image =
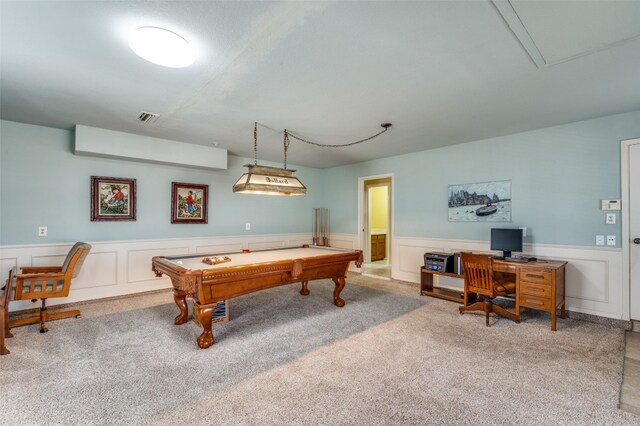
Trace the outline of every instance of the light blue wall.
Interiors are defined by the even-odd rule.
[[[620,140],[640,137],[640,111],[627,113],[512,135],[484,140],[325,170],[323,178],[325,189],[324,205],[330,209],[331,232],[357,234],[357,210],[358,178],[389,173],[394,173],[394,228],[396,236],[480,240],[489,240],[490,227],[513,227],[526,226],[528,235],[524,242],[570,245],[595,245],[595,234],[615,235],[619,248],[621,231],[619,211],[616,225],[605,225],[605,212],[600,210],[600,199],[620,199]],[[449,222],[447,213],[448,185],[454,184],[493,181],[512,180],[512,223],[481,223]],[[393,130],[387,143],[393,143]]]
[[[5,121],[0,121],[0,245],[69,242],[78,240],[93,241],[281,233],[311,232],[312,207],[318,207],[314,200],[322,199],[322,171],[310,168],[296,167],[296,174],[308,188],[308,195],[301,197],[278,197],[232,194],[232,186],[246,169],[242,166],[254,160],[229,156],[229,166],[227,171],[214,172],[117,160],[76,156],[72,154],[74,132]],[[137,178],[137,222],[90,222],[90,179],[91,175],[130,178]],[[171,181],[209,185],[209,205],[208,224],[170,224]],[[37,237],[38,226],[48,226],[48,237]],[[251,223],[251,231],[245,231],[246,222]]]
[[[496,225],[508,227],[528,226],[527,242],[594,246],[595,234],[616,235],[619,247],[621,232],[619,211],[616,225],[605,225],[605,213],[599,209],[601,199],[620,198],[620,140],[640,137],[640,111],[565,125],[325,170],[297,167],[298,175],[308,188],[308,196],[291,198],[232,194],[231,187],[252,160],[230,156],[228,171],[210,172],[125,161],[73,156],[72,152],[73,132],[6,121],[0,122],[0,239],[1,245],[64,242],[79,240],[93,241],[302,232],[310,232],[312,207],[329,207],[331,232],[357,234],[357,178],[388,173],[394,173],[394,230],[396,236],[488,240],[491,223],[447,222],[447,190],[449,184],[511,179],[512,183],[513,222]],[[134,222],[90,222],[89,185],[91,175],[136,178],[138,187],[138,220]],[[170,225],[170,190],[172,181],[210,184],[209,224],[204,225]],[[38,226],[48,226],[49,237],[36,237]],[[252,231],[244,231],[245,222],[251,222]]]

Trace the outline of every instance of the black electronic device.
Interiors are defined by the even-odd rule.
[[[458,253],[454,253],[453,262],[453,273],[459,275],[464,275],[464,267],[462,263],[461,257],[461,253],[457,252]]]
[[[511,258],[513,252],[522,252],[523,246],[523,229],[514,229],[492,228],[491,231],[491,250],[499,250],[503,252],[503,258]]]
[[[538,258],[534,257],[523,256],[520,256],[516,257],[505,257],[504,259],[508,261],[515,262],[519,262],[523,263],[530,262],[536,262]]]
[[[424,269],[441,272],[453,273],[454,265],[454,255],[449,253],[428,252],[424,254]]]

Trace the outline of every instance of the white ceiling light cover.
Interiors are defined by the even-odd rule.
[[[138,28],[131,32],[129,36],[129,46],[139,56],[146,60],[161,66],[176,68],[189,67],[195,60],[195,52],[193,47],[181,36],[171,31],[157,27],[146,26]]]

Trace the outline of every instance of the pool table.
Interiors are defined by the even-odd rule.
[[[349,265],[353,260],[359,268],[363,261],[362,251],[305,245],[301,247],[253,251],[245,250],[235,253],[204,254],[180,256],[157,256],[152,258],[152,269],[159,278],[163,273],[172,279],[174,300],[181,312],[175,319],[176,326],[188,322],[187,297],[194,299],[193,320],[204,330],[197,339],[197,343],[200,348],[209,348],[214,342],[212,331],[212,314],[218,302],[272,287],[299,282],[302,286],[300,292],[303,296],[309,294],[308,284],[309,280],[332,279],[335,284],[333,295],[333,303],[338,307],[343,307],[345,303],[340,294],[344,287],[346,274]],[[225,262],[213,265],[205,263],[202,259],[214,256],[218,258],[226,257]]]

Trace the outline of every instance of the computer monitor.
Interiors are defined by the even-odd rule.
[[[491,250],[502,250],[504,258],[509,258],[512,256],[512,252],[522,252],[523,246],[523,229],[511,229],[491,228]]]

